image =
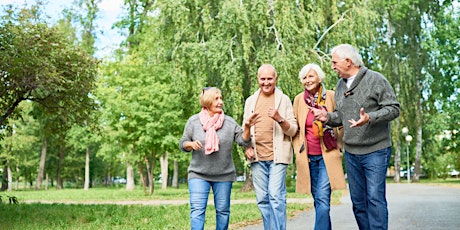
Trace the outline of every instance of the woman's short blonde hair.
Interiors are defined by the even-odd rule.
[[[203,88],[200,98],[200,103],[202,107],[206,108],[210,107],[215,99],[217,93],[221,94],[221,90],[215,87],[207,87]]]

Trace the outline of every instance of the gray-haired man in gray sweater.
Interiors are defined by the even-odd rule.
[[[332,66],[341,79],[337,83],[335,94],[336,108],[332,114],[322,110],[312,108],[316,118],[330,126],[344,126],[344,132],[343,138],[345,154],[346,168],[354,215],[360,229],[388,229],[388,213],[386,197],[386,174],[391,154],[390,122],[399,116],[400,108],[393,89],[385,77],[381,74],[365,67],[357,49],[347,43],[332,48]]]

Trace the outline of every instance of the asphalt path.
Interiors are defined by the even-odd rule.
[[[451,187],[420,184],[406,184],[404,183],[396,184],[391,183],[387,185],[387,198],[389,213],[389,230],[451,230],[460,229],[460,186]],[[352,210],[352,204],[348,194],[341,199],[342,204],[331,206],[331,213],[332,229],[337,230],[354,230],[358,229]],[[287,230],[307,230],[314,229],[314,210],[302,212],[287,221]],[[259,230],[263,229],[263,224],[242,227],[241,230]]]

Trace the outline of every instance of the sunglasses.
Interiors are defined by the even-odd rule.
[[[205,94],[203,93],[211,88],[212,87],[204,87],[202,90],[202,94]]]

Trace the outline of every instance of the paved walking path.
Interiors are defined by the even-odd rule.
[[[460,186],[454,187],[439,186],[419,184],[395,184],[391,183],[387,185],[387,197],[389,213],[389,230],[449,230],[460,229]],[[331,208],[331,214],[332,228],[335,230],[354,230],[358,229],[352,210],[352,205],[349,196],[342,197],[342,205],[333,205]],[[294,218],[288,220],[287,225],[287,230],[307,230],[314,229],[314,210],[304,212],[300,213]],[[263,229],[263,224],[245,227],[241,230],[259,230]]]

